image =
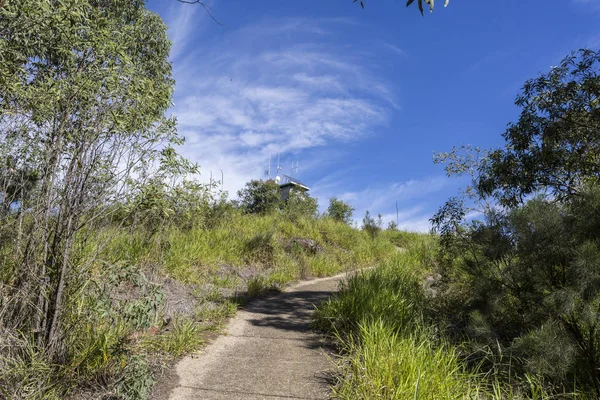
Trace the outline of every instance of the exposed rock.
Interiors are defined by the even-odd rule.
[[[442,278],[440,274],[429,274],[425,279],[423,283],[423,287],[425,292],[427,296],[432,297],[436,297],[438,294],[438,284],[441,279]]]
[[[285,247],[288,252],[292,250],[295,245],[299,246],[299,247],[313,255],[322,252],[323,248],[314,240],[307,238],[291,238]]]

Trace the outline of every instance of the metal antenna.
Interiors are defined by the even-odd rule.
[[[293,162],[292,163],[292,169],[291,167],[290,172],[291,176],[293,176],[293,174],[298,172],[298,163],[297,161],[295,166]]]
[[[282,169],[280,165],[280,154],[278,154],[277,172],[277,175],[281,169]]]
[[[270,173],[271,171],[271,153],[269,153],[268,162],[268,172],[267,170],[268,179],[271,179]]]
[[[220,169],[222,177],[221,182],[221,189],[223,192],[224,178],[224,174],[222,169]]]

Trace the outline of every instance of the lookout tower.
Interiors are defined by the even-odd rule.
[[[293,174],[298,172],[299,166],[298,162],[292,164],[290,171],[290,176],[283,174],[283,180],[279,175],[279,173],[282,169],[279,162],[279,156],[278,154],[277,167],[277,175],[275,178],[275,182],[279,185],[280,189],[280,198],[283,202],[288,199],[292,191],[297,191],[301,193],[305,193],[311,189],[308,186],[297,179],[293,177]],[[269,154],[268,169],[265,171],[269,179],[271,179],[271,154]]]
[[[288,199],[292,191],[298,191],[304,193],[310,190],[308,186],[300,181],[292,177],[283,174],[283,182],[279,184],[280,188],[280,197],[283,202]]]

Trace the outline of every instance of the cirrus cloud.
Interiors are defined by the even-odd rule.
[[[371,135],[378,127],[386,124],[391,110],[398,109],[393,91],[387,83],[373,76],[364,59],[364,53],[338,45],[330,39],[336,35],[328,27],[353,23],[343,19],[326,21],[298,19],[268,21],[224,32],[219,39],[202,44],[198,34],[204,30],[193,19],[174,13],[168,22],[170,34],[176,50],[172,57],[176,82],[174,115],[178,118],[179,131],[188,140],[181,150],[185,156],[201,165],[204,177],[208,177],[210,170],[217,177],[223,169],[226,189],[234,192],[249,180],[263,177],[269,153],[281,154],[282,159],[307,153],[316,148],[333,148]],[[179,13],[188,13],[187,8],[181,8]]]

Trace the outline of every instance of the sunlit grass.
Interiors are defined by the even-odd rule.
[[[407,334],[402,334],[392,328],[387,324],[380,320],[358,325],[357,335],[342,340],[344,350],[348,355],[347,359],[338,363],[339,373],[341,377],[340,384],[334,388],[334,397],[347,399],[476,399],[485,394],[481,377],[476,374],[466,372],[459,360],[457,353],[447,344],[434,342],[427,334],[414,327],[415,331]]]
[[[73,259],[78,265],[80,275],[69,287],[68,303],[64,314],[66,356],[59,364],[52,364],[30,338],[18,338],[19,345],[0,355],[0,398],[59,399],[85,387],[108,388],[123,398],[142,399],[149,393],[156,364],[191,352],[201,346],[209,332],[218,332],[244,299],[282,289],[291,282],[375,266],[397,253],[397,246],[392,239],[399,240],[401,233],[383,232],[374,238],[348,225],[326,218],[298,218],[291,220],[278,213],[262,216],[244,214],[233,209],[224,222],[209,227],[201,224],[184,227],[166,224],[154,229],[152,234],[142,226],[117,226],[109,224],[81,233]],[[175,280],[180,291],[190,290],[191,315],[179,315],[171,325],[164,325],[162,281]],[[313,249],[293,244],[298,240],[308,240],[315,245]],[[5,269],[7,275],[15,274]]]
[[[314,315],[314,326],[332,336],[338,344],[342,357],[335,360],[337,383],[334,387],[334,397],[344,399],[469,399],[515,400],[520,399],[584,399],[581,394],[555,393],[538,377],[526,375],[516,380],[494,370],[483,373],[479,367],[467,364],[458,347],[445,340],[433,323],[424,316],[428,302],[423,287],[424,278],[433,270],[434,261],[435,241],[431,236],[396,232],[383,232],[389,243],[393,243],[396,252],[387,255],[377,268],[356,273],[343,282],[338,294],[321,305]]]
[[[150,336],[144,338],[141,345],[146,349],[171,355],[177,357],[190,352],[199,348],[203,341],[200,335],[200,330],[198,326],[193,320],[187,319],[176,320],[173,325],[172,330],[165,334]]]

